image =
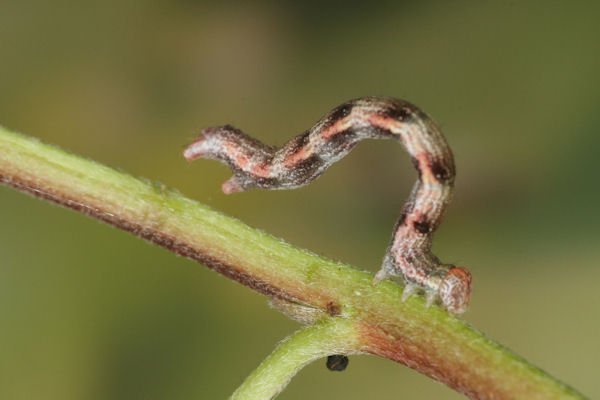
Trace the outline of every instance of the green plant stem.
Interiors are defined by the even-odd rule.
[[[435,379],[474,399],[582,399],[581,395],[493,341],[472,327],[435,306],[427,309],[422,298],[413,295],[406,303],[401,302],[402,287],[387,281],[373,287],[371,274],[316,255],[293,246],[211,209],[159,184],[153,184],[24,136],[0,128],[0,181],[15,188],[79,211],[128,231],[177,253],[198,261],[223,274],[272,298],[303,305],[353,322],[361,341],[355,350],[381,356],[402,363]]]
[[[333,354],[345,354],[356,352],[356,347],[359,342],[358,337],[351,321],[339,318],[332,318],[300,330],[284,340],[241,385],[229,399],[234,400],[260,400],[271,399],[281,392],[294,375],[303,367],[312,361]]]

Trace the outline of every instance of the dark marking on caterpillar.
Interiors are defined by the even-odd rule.
[[[435,160],[437,161],[430,162],[430,168],[432,172],[432,173],[435,177],[440,183],[444,183],[448,181],[452,176],[448,169],[444,166],[442,162]]]
[[[295,168],[297,174],[301,174],[303,177],[310,178],[317,174],[319,170],[323,163],[323,161],[318,154],[312,154],[307,158],[303,160],[299,161]],[[293,180],[291,183],[294,184]]]
[[[352,102],[347,102],[337,107],[330,112],[329,117],[326,123],[325,122],[325,127],[328,128],[335,124],[338,121],[346,117],[351,113],[353,106]]]
[[[391,118],[400,121],[405,121],[410,118],[412,114],[409,108],[400,106],[392,105],[382,111],[378,114],[385,118]]]
[[[431,226],[428,221],[424,220],[419,220],[421,221],[414,221],[413,224],[415,230],[422,234],[428,234],[431,230]]]
[[[306,146],[309,141],[310,133],[308,130],[302,134],[292,139],[292,143],[289,150],[291,154],[295,154],[296,153],[305,146]]]
[[[406,214],[404,211],[400,216],[398,222],[397,220],[397,224],[396,228],[397,230],[397,227],[404,224],[406,219]]]
[[[255,179],[257,184],[256,186],[260,188],[269,188],[274,187],[272,186],[276,184],[276,179],[272,178],[269,178],[260,177],[256,178],[252,178]],[[250,189],[254,186],[249,186]]]
[[[329,151],[336,153],[341,153],[346,152],[352,149],[357,143],[357,135],[353,128],[350,128],[343,131],[339,132],[332,136],[330,138],[327,143],[327,147]]]
[[[413,165],[417,171],[418,175],[418,179],[421,180],[422,176],[422,171],[419,164],[419,160],[415,157],[411,157],[411,161]]]
[[[290,189],[307,185],[323,173],[328,167],[351,151],[357,143],[365,139],[392,139],[401,143],[406,149],[419,176],[395,226],[393,236],[380,269],[375,276],[374,283],[393,277],[402,277],[405,281],[404,299],[414,292],[425,292],[429,305],[438,298],[449,312],[457,314],[466,311],[470,298],[472,277],[467,269],[442,264],[431,251],[433,235],[440,223],[452,196],[455,170],[453,155],[440,129],[428,115],[409,102],[386,97],[364,97],[347,102],[334,109],[303,134],[295,137],[279,148],[266,145],[231,126],[204,128],[197,139],[185,149],[184,155],[188,162],[201,157],[216,159],[228,164],[235,175],[223,184],[223,191],[228,194],[256,188],[271,189]],[[391,186],[395,182],[385,182]]]
[[[412,254],[408,253],[403,256],[404,261],[410,265],[413,265],[415,261],[415,257]]]

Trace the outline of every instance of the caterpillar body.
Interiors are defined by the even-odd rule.
[[[470,298],[472,279],[468,269],[442,263],[431,251],[432,238],[452,197],[455,175],[455,167],[452,153],[440,129],[430,117],[417,107],[405,101],[387,97],[364,97],[346,102],[332,110],[307,131],[291,139],[279,148],[266,145],[230,125],[204,128],[199,137],[184,150],[184,156],[189,162],[201,157],[219,160],[227,164],[235,175],[221,185],[226,194],[257,188],[268,189],[292,189],[307,185],[322,174],[327,168],[350,152],[363,139],[393,139],[401,142],[409,154],[418,174],[418,178],[397,222],[381,268],[375,276],[374,283],[393,277],[402,277],[406,284],[403,294],[403,302],[412,294],[419,291],[425,292],[428,306],[439,299],[448,312],[456,314],[466,311]]]

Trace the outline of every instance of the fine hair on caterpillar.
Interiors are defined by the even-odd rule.
[[[184,150],[184,156],[189,162],[199,158],[215,159],[227,164],[235,175],[221,185],[226,194],[257,188],[266,189],[292,189],[307,185],[322,174],[327,168],[350,152],[363,139],[393,139],[402,143],[418,173],[418,178],[394,228],[392,239],[384,257],[382,266],[375,276],[374,282],[400,276],[406,284],[403,294],[403,302],[412,294],[419,291],[425,292],[428,307],[438,300],[451,313],[458,314],[467,311],[473,280],[468,269],[442,263],[431,251],[432,239],[452,198],[455,174],[453,155],[440,129],[430,117],[411,103],[390,97],[364,97],[349,101],[335,108],[318,121],[312,128],[293,138],[280,147],[268,146],[229,125],[203,128],[199,137]]]

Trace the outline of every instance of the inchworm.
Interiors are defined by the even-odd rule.
[[[467,269],[443,263],[431,252],[432,238],[452,197],[455,174],[453,155],[441,131],[431,118],[414,105],[402,100],[385,97],[365,97],[346,102],[331,111],[308,130],[278,148],[266,145],[230,125],[204,128],[198,138],[184,150],[184,156],[189,162],[201,157],[219,160],[229,165],[234,175],[221,186],[226,194],[257,188],[268,189],[291,189],[306,185],[318,177],[331,165],[349,153],[358,142],[364,139],[394,139],[400,141],[407,150],[418,173],[418,179],[397,223],[381,268],[374,278],[374,283],[393,277],[402,277],[406,284],[403,294],[403,301],[417,291],[425,291],[428,307],[439,298],[449,312],[457,314],[466,311],[470,299],[471,275]]]

